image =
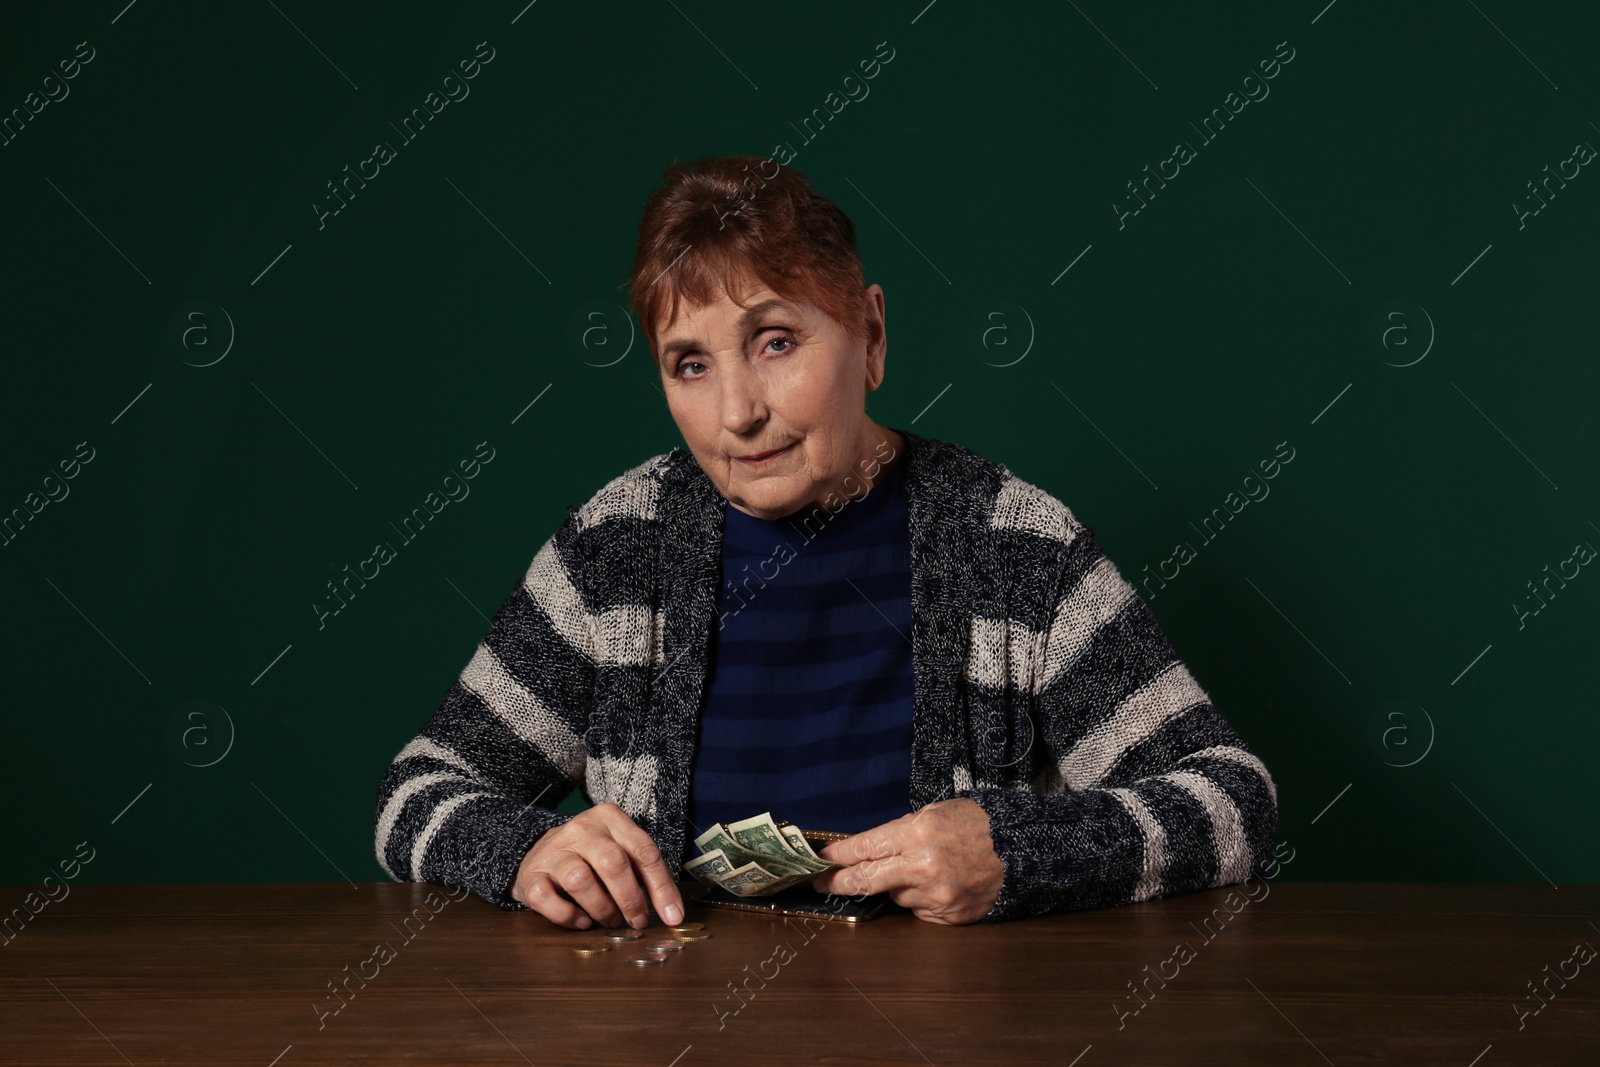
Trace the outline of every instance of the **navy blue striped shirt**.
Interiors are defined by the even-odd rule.
[[[688,816],[693,827],[685,856],[698,854],[691,839],[713,822],[738,820],[765,812],[805,829],[860,832],[909,812],[913,697],[911,564],[904,462],[894,462],[866,496],[847,503],[833,516],[820,505],[778,520],[763,520],[725,504],[719,623],[712,636],[709,679],[692,770]]]

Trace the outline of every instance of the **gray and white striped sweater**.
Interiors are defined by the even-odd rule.
[[[1240,882],[1274,853],[1277,809],[1273,779],[1181,663],[1149,609],[1063,502],[967,448],[894,428],[904,439],[912,566],[914,688],[911,811],[944,797],[969,796],[985,809],[1006,877],[987,921],[1115,904]],[[690,453],[681,446],[644,462],[606,484],[543,544],[435,714],[392,761],[378,788],[375,843],[377,859],[392,878],[464,887],[508,911],[523,908],[506,894],[521,859],[543,833],[570,818],[551,807],[580,781],[591,803],[615,802],[654,838],[675,872],[684,849],[689,772],[717,612],[724,499]]]

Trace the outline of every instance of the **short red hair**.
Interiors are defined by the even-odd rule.
[[[839,208],[816,191],[799,171],[763,157],[710,157],[671,165],[644,207],[630,282],[631,304],[654,355],[658,359],[657,331],[673,321],[683,300],[695,305],[711,304],[723,292],[742,307],[743,290],[757,280],[786,300],[813,304],[842,324],[856,342],[867,341],[863,272],[852,222]]]

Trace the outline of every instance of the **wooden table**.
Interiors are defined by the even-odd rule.
[[[0,947],[0,1062],[8,1064],[190,1064],[294,1067],[328,1063],[549,1065],[623,1063],[674,1067],[742,1063],[1002,1065],[1320,1064],[1591,1065],[1600,1062],[1600,960],[1580,964],[1576,945],[1600,946],[1600,887],[1275,884],[1255,902],[1219,890],[1137,905],[988,926],[938,927],[901,912],[857,926],[785,923],[772,917],[697,907],[690,914],[713,934],[656,967],[628,965],[624,950],[581,959],[572,948],[599,935],[561,930],[531,913],[504,913],[473,897],[419,884],[76,886]],[[14,887],[0,897],[8,908],[27,892]]]

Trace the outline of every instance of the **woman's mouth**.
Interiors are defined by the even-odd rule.
[[[781,448],[761,453],[755,453],[748,456],[739,456],[733,457],[746,466],[758,467],[769,463],[788,452],[793,446],[793,442]]]

